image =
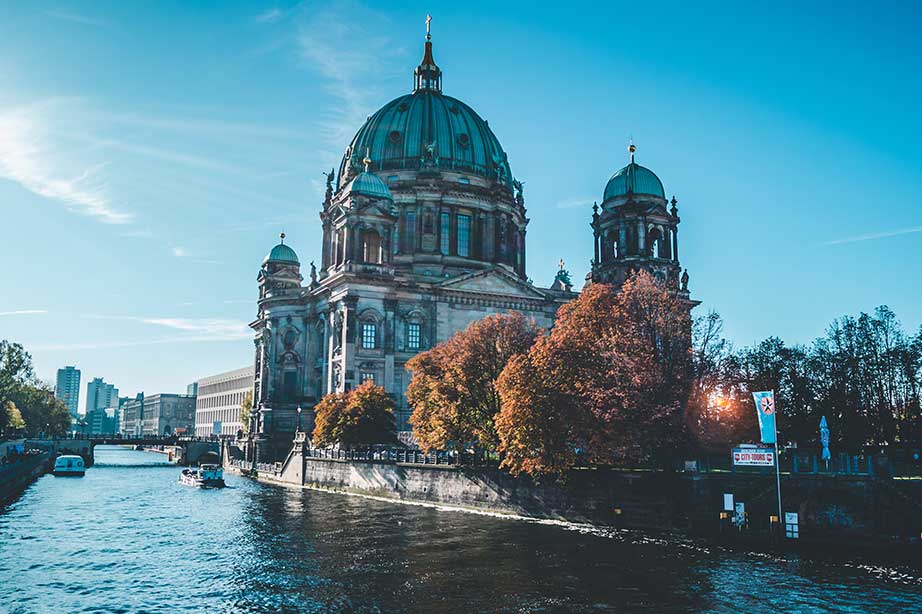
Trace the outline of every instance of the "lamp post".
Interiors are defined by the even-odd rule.
[[[298,420],[297,427],[297,431],[301,433],[301,419],[302,407],[299,405],[297,408]]]

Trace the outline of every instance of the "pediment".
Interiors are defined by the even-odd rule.
[[[439,285],[445,290],[486,294],[532,299],[546,299],[545,295],[531,285],[508,273],[497,269],[471,273],[447,280]]]

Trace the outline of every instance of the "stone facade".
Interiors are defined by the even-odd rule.
[[[327,393],[348,391],[369,378],[393,395],[398,404],[398,429],[405,438],[410,433],[405,392],[410,376],[404,367],[408,360],[489,314],[518,311],[549,328],[560,306],[577,296],[562,265],[551,288],[537,287],[527,279],[525,244],[527,218],[522,183],[514,179],[506,154],[488,125],[468,105],[441,92],[442,78],[427,37],[423,61],[416,70],[414,92],[391,101],[368,119],[346,149],[338,171],[327,174],[326,194],[319,214],[322,245],[318,268],[313,261],[305,272],[296,254],[282,239],[265,258],[258,274],[258,318],[250,324],[255,333],[254,408],[251,423],[251,455],[263,461],[287,453],[300,420],[303,431],[312,429],[312,407]],[[655,262],[679,288],[677,251],[674,245],[677,216],[664,210],[666,202],[657,178],[660,194],[640,199],[654,209],[635,211],[634,182],[623,182],[627,192],[605,200],[605,211],[592,217],[597,249],[590,280],[609,281],[620,279],[631,269]],[[659,246],[651,253],[644,242],[615,267],[609,238],[630,222],[642,233],[652,224]]]

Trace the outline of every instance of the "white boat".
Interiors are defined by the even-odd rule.
[[[85,476],[85,463],[83,458],[78,455],[62,455],[55,460],[55,464],[52,471],[53,475],[58,476]]]
[[[179,482],[184,485],[205,488],[221,488],[225,486],[222,469],[217,464],[203,464],[197,469],[183,469],[180,475]]]

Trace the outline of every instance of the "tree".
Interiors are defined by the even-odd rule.
[[[17,343],[12,343],[6,340],[0,340],[0,407],[4,407],[8,401],[13,400],[21,391],[25,387],[34,383],[35,381],[31,357],[24,349],[22,345]]]
[[[34,437],[43,432],[47,435],[64,435],[71,427],[72,419],[63,401],[55,397],[51,386],[44,383],[38,383],[37,385],[24,387],[19,390],[14,401],[15,405],[20,409],[21,415],[26,424],[25,428],[27,435]]]
[[[366,446],[376,444],[388,444],[396,442],[394,413],[395,403],[383,388],[370,381],[366,381],[350,392],[327,394],[315,407],[315,422],[312,438],[313,445],[323,447],[335,444],[346,447]]]
[[[242,430],[245,434],[249,433],[252,408],[253,404],[253,394],[252,390],[248,390],[244,396],[239,409],[239,419],[242,425]]]
[[[616,294],[611,285],[591,284],[578,298],[559,309],[556,324],[548,336],[540,338],[523,358],[511,361],[497,382],[503,404],[496,424],[504,466],[514,473],[562,473],[575,462],[578,453],[590,462],[607,463],[668,462],[680,449],[684,432],[682,418],[689,392],[691,323],[688,304],[645,272],[634,273]]]
[[[685,417],[685,426],[692,446],[697,450],[711,453],[728,451],[731,446],[752,437],[757,427],[756,416],[747,408],[748,391],[741,388],[739,379],[729,376],[739,370],[735,368],[736,358],[729,343],[723,336],[723,320],[717,312],[712,311],[704,316],[694,320],[692,331],[692,366],[694,377]]]
[[[416,439],[424,450],[454,448],[460,450],[469,444],[488,449],[494,448],[498,443],[494,421],[501,408],[501,399],[495,383],[511,358],[528,351],[541,331],[534,322],[516,311],[505,314],[490,315],[473,323],[444,342],[410,360],[406,366],[413,375],[407,389],[407,399],[414,410],[410,419]]]
[[[12,400],[7,400],[0,408],[0,435],[9,430],[14,431],[24,429],[26,425],[18,408]]]

